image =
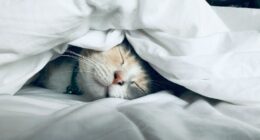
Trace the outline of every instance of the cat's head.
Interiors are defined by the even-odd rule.
[[[149,74],[146,69],[143,61],[138,58],[136,54],[129,48],[125,44],[121,44],[107,51],[103,51],[83,50],[81,53],[85,58],[79,61],[79,74],[78,81],[80,89],[85,93],[87,97],[94,99],[102,98],[107,97],[114,97],[118,98],[131,99],[143,96],[150,92],[150,78]]]

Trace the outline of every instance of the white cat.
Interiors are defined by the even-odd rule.
[[[83,49],[80,53],[70,52],[64,55],[69,57],[61,57],[49,63],[44,70],[40,73],[40,77],[37,79],[37,83],[49,89],[52,89],[62,93],[68,92],[76,94],[81,93],[89,100],[93,100],[106,97],[114,97],[118,98],[131,99],[146,95],[151,91],[151,78],[147,69],[144,62],[125,44],[120,44],[107,51],[96,51]],[[74,57],[77,57],[79,61],[75,61]]]

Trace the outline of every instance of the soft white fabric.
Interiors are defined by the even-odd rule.
[[[0,74],[0,94],[14,94],[29,78],[43,67],[55,54],[64,52],[66,45],[70,40],[72,45],[78,45],[85,48],[90,48],[100,50],[106,50],[121,42],[124,36],[133,44],[135,49],[140,56],[152,64],[157,71],[170,80],[186,87],[200,94],[214,98],[242,104],[249,103],[255,103],[260,101],[260,89],[258,85],[259,81],[260,67],[259,63],[260,37],[259,32],[255,30],[249,31],[246,30],[234,32],[228,28],[209,5],[203,0],[133,0],[126,3],[125,0],[43,0],[32,0],[22,1],[6,0],[0,2]],[[252,11],[252,17],[259,17],[259,11]],[[257,18],[253,18],[258,22]]]
[[[238,8],[232,7],[212,7],[220,18],[225,22],[225,24],[230,30],[235,31],[240,31],[255,30],[259,31],[260,29],[260,14],[259,9]]]
[[[18,90],[19,90],[24,83],[44,66],[51,58],[55,54],[63,52],[66,48],[66,43],[77,38],[85,34],[89,28],[87,22],[87,16],[90,12],[90,9],[83,0],[40,0],[28,0],[24,1],[18,0],[5,0],[0,2],[0,75],[0,94],[13,94]]]
[[[258,119],[260,115],[259,80],[259,34],[260,10],[221,8],[214,7],[214,12],[203,0],[163,0],[159,1],[147,0],[133,1],[117,0],[96,0],[90,1],[74,0],[28,0],[24,1],[14,0],[2,0],[0,4],[0,94],[0,140],[60,140],[92,140],[97,139],[102,140],[174,140],[260,140],[260,123]],[[65,43],[69,42],[87,48],[105,50],[121,41],[124,34],[131,40],[139,54],[153,64],[161,74],[172,80],[204,95],[238,103],[256,103],[248,105],[239,105],[202,98],[194,93],[185,93],[181,98],[177,98],[165,92],[154,94],[130,101],[119,99],[104,99],[89,103],[82,102],[80,97],[57,94],[45,89],[29,88],[19,91],[18,96],[2,95],[15,93],[27,79],[44,66],[55,54],[63,52],[66,48]],[[115,28],[118,30],[106,30],[109,28]],[[87,31],[90,26],[92,31]],[[87,2],[91,8],[88,9]],[[104,30],[98,31],[94,29]]]
[[[256,140],[260,139],[260,120],[258,119],[260,114],[260,104],[248,106],[235,105],[224,102],[219,102],[195,96],[194,93],[186,93],[182,99],[177,98],[172,95],[165,92],[150,95],[137,99],[129,101],[121,99],[112,98],[104,99],[89,103],[78,101],[75,97],[71,96],[54,93],[45,89],[27,88],[19,92],[18,96],[0,95],[0,139],[3,140],[93,140],[185,140]]]

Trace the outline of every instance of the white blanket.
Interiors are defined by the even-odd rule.
[[[67,44],[70,40],[73,45],[100,50],[106,50],[121,42],[125,35],[134,47],[138,54],[144,59],[151,63],[156,70],[165,77],[174,82],[184,86],[196,92],[205,96],[241,104],[250,104],[260,102],[260,89],[258,85],[260,72],[260,46],[260,34],[256,29],[252,30],[237,30],[234,32],[232,28],[227,27],[210,6],[203,0],[165,0],[161,1],[155,0],[133,0],[126,3],[125,0],[54,0],[28,0],[26,1],[1,1],[0,4],[0,76],[0,94],[13,94],[21,88],[24,83],[44,66],[55,54],[64,52]],[[252,15],[255,22],[259,23],[259,12],[255,11]]]
[[[0,99],[0,139],[3,140],[176,140],[256,140],[260,139],[260,122],[259,118],[260,112],[260,105],[242,106],[212,100],[208,100],[194,95],[195,93],[187,93],[183,95],[182,99],[177,98],[172,95],[165,92],[150,95],[137,99],[129,101],[121,99],[112,98],[104,99],[89,103],[78,101],[77,97],[59,94],[53,92],[45,89],[27,88],[19,92],[18,96],[2,95]]]
[[[212,8],[203,0],[134,0],[130,1],[120,0],[31,0],[22,1],[16,0],[0,1],[0,123],[0,140],[43,140],[72,139],[83,140],[87,139],[122,140],[126,139],[133,140],[140,140],[144,139],[155,140],[161,139],[166,140],[178,139],[191,140],[260,140],[259,118],[260,114],[260,88],[259,83],[260,65],[260,11],[256,10],[225,8]],[[118,99],[105,99],[89,103],[82,102],[76,97],[63,96],[44,89],[26,89],[19,91],[18,96],[13,96],[31,76],[41,69],[51,58],[65,50],[67,42],[86,48],[105,50],[121,42],[125,35],[132,44],[140,56],[152,64],[155,69],[168,79],[205,96],[234,103],[220,102],[203,98],[192,92],[184,94],[180,99],[164,92],[147,96],[142,98],[130,101]]]

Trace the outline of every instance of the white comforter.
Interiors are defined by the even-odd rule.
[[[260,140],[260,105],[243,106],[207,99],[197,96],[190,92],[184,94],[180,99],[166,92],[161,92],[130,101],[116,98],[104,99],[88,103],[80,101],[77,97],[59,94],[50,91],[45,89],[27,88],[18,93],[19,96],[10,97],[10,95],[2,95],[0,99],[0,134],[0,140]]]
[[[112,140],[133,140],[152,139],[173,140],[260,140],[260,85],[260,36],[259,32],[260,26],[260,14],[259,10],[224,8],[212,8],[203,0],[134,0],[126,2],[125,0],[37,0],[17,1],[6,0],[0,2],[0,122],[0,140],[56,140],[60,139],[91,140],[97,139]],[[104,99],[89,103],[82,101],[79,97],[56,94],[51,91],[43,89],[28,88],[19,91],[16,96],[13,96],[31,76],[41,69],[51,58],[65,50],[67,42],[86,48],[105,50],[121,42],[125,35],[132,44],[140,56],[152,64],[157,71],[170,80],[184,86],[197,93],[213,99],[203,98],[192,92],[185,93],[180,99],[165,92],[154,94],[130,101],[119,99]]]

